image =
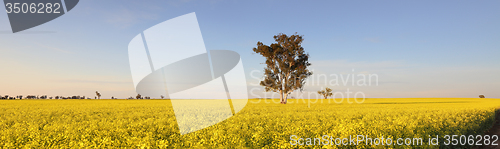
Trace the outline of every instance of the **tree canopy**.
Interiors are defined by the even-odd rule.
[[[101,96],[101,95],[98,91],[96,91],[96,95],[98,98],[99,100]]]
[[[304,49],[301,45],[302,41],[304,40],[302,35],[295,34],[290,36],[282,33],[274,36],[276,43],[272,43],[270,46],[266,45],[259,41],[256,48],[252,48],[254,52],[259,54],[266,58],[265,64],[268,66],[264,70],[264,80],[260,82],[260,85],[265,87],[266,92],[272,91],[280,94],[281,103],[286,104],[287,102],[287,96],[295,90],[302,90],[305,83],[305,79],[313,73],[307,69],[311,65],[309,62],[309,54],[305,53]]]
[[[332,93],[332,89],[331,89],[327,87],[325,90],[322,90],[318,91],[318,94],[322,95],[326,100],[328,97],[334,95]]]

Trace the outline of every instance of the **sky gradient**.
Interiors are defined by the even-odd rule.
[[[230,50],[238,52],[241,56],[245,70],[250,98],[263,97],[263,88],[257,85],[262,74],[264,58],[252,52],[258,41],[268,45],[274,42],[272,37],[279,33],[304,35],[303,47],[310,55],[311,68],[316,76],[310,78],[302,93],[312,95],[321,88],[330,87],[337,91],[361,91],[368,97],[476,97],[480,94],[490,97],[500,98],[500,58],[500,16],[500,1],[390,1],[386,0],[366,1],[241,1],[233,0],[191,1],[187,0],[165,1],[161,0],[141,1],[124,0],[118,1],[82,0],[74,9],[57,19],[28,30],[12,34],[6,13],[0,13],[0,87],[0,95],[36,95],[61,96],[80,95],[94,98],[96,91],[100,91],[104,98],[117,97],[124,98],[136,95],[132,81],[127,52],[128,43],[139,33],[161,22],[192,12],[196,13],[205,44],[207,50]],[[319,75],[329,76],[350,74],[376,74],[378,78],[378,86],[354,86],[350,83],[335,85],[328,83],[334,78],[328,77],[324,82]],[[1,7],[0,12],[5,12],[5,8]]]

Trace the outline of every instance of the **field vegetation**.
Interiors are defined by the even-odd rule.
[[[446,146],[429,146],[426,139],[432,136],[455,135],[483,134],[494,123],[494,110],[500,106],[499,99],[445,98],[408,98],[404,99],[368,99],[362,104],[350,104],[345,101],[340,104],[318,100],[313,104],[310,100],[290,99],[286,105],[280,103],[279,99],[269,100],[263,100],[254,99],[250,100],[245,108],[234,116],[217,124],[195,132],[184,135],[180,135],[170,100],[0,100],[0,148],[79,148],[83,147],[100,148],[129,147],[133,148],[214,147],[287,148],[301,147],[312,148],[353,148],[354,146],[319,145],[315,146],[291,146],[290,136],[295,135],[301,138],[320,138],[324,135],[342,138],[352,135],[367,135],[373,137],[411,138],[418,137],[424,138],[423,146],[401,146],[393,145],[379,146],[360,144],[357,148],[437,148]]]

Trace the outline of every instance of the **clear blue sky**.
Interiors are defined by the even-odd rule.
[[[251,51],[259,40],[268,45],[273,42],[272,36],[279,33],[293,34],[297,32],[305,37],[303,46],[311,56],[310,60],[315,74],[378,74],[380,85],[364,87],[344,85],[331,87],[336,91],[344,91],[348,88],[352,91],[362,91],[369,97],[476,97],[480,94],[484,94],[488,97],[500,97],[500,58],[500,8],[500,1],[393,1],[381,0],[359,1],[226,1],[222,0],[200,1],[178,0],[174,1],[156,0],[141,1],[123,0],[119,1],[81,0],[75,8],[63,16],[35,28],[15,34],[11,33],[6,13],[0,13],[0,95],[26,95],[30,94],[56,96],[83,95],[94,97],[94,92],[99,89],[104,98],[133,96],[135,94],[128,61],[127,46],[131,39],[145,29],[169,19],[189,13],[196,12],[207,50],[223,49],[236,51],[241,55],[250,89],[259,87],[252,85],[259,81],[251,77],[251,71],[263,70],[263,58]],[[307,85],[304,93],[316,91],[329,84]],[[251,96],[262,95],[262,90],[254,89]],[[0,12],[5,12],[2,6]]]

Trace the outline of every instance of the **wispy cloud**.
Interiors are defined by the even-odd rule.
[[[191,0],[171,0],[166,2],[169,3],[167,4],[174,6],[179,6],[186,3],[193,1]]]
[[[153,20],[158,18],[159,17],[157,14],[145,12],[143,11],[135,11],[128,8],[123,8],[123,7],[114,11],[106,12],[104,16],[106,20],[106,22],[123,29],[128,28],[132,26],[145,20]]]
[[[500,82],[496,79],[500,71],[497,69],[492,69],[488,67],[461,66],[447,67],[432,65],[422,65],[412,64],[400,61],[378,61],[373,62],[363,61],[331,60],[326,60],[322,61],[313,61],[310,69],[314,71],[313,75],[307,80],[304,89],[304,93],[309,94],[326,87],[330,87],[336,91],[344,91],[348,89],[352,91],[360,91],[366,94],[367,97],[476,97],[480,94],[484,94],[490,97],[495,97],[500,96],[495,89],[500,88]],[[379,78],[376,80],[366,81],[379,85],[363,86],[352,85],[351,79],[356,75],[355,84],[359,79],[358,74],[376,74]],[[263,88],[256,84],[261,80],[260,73],[256,78],[252,77],[248,81],[250,89],[259,88],[259,90],[252,91],[252,96],[259,95],[263,95]],[[331,81],[337,79],[331,75],[343,76],[343,78],[336,78],[340,81],[347,80],[348,84],[332,85]],[[350,79],[345,79],[349,74]]]
[[[370,38],[365,38],[364,40],[374,43],[379,43],[383,41],[378,37],[372,37]]]
[[[132,84],[132,82],[130,81],[111,81],[95,80],[91,80],[75,79],[69,79],[65,80],[54,80],[58,82],[69,83],[83,83],[100,84]]]
[[[410,65],[400,61],[383,61],[373,62],[361,61],[353,62],[345,60],[324,60],[320,61],[312,61],[311,69],[326,70],[343,70],[358,69],[363,71],[370,70],[390,69],[403,68],[410,66]]]
[[[66,50],[56,47],[49,46],[41,44],[37,44],[38,46],[46,49],[59,52],[68,54],[72,53],[70,51]]]

